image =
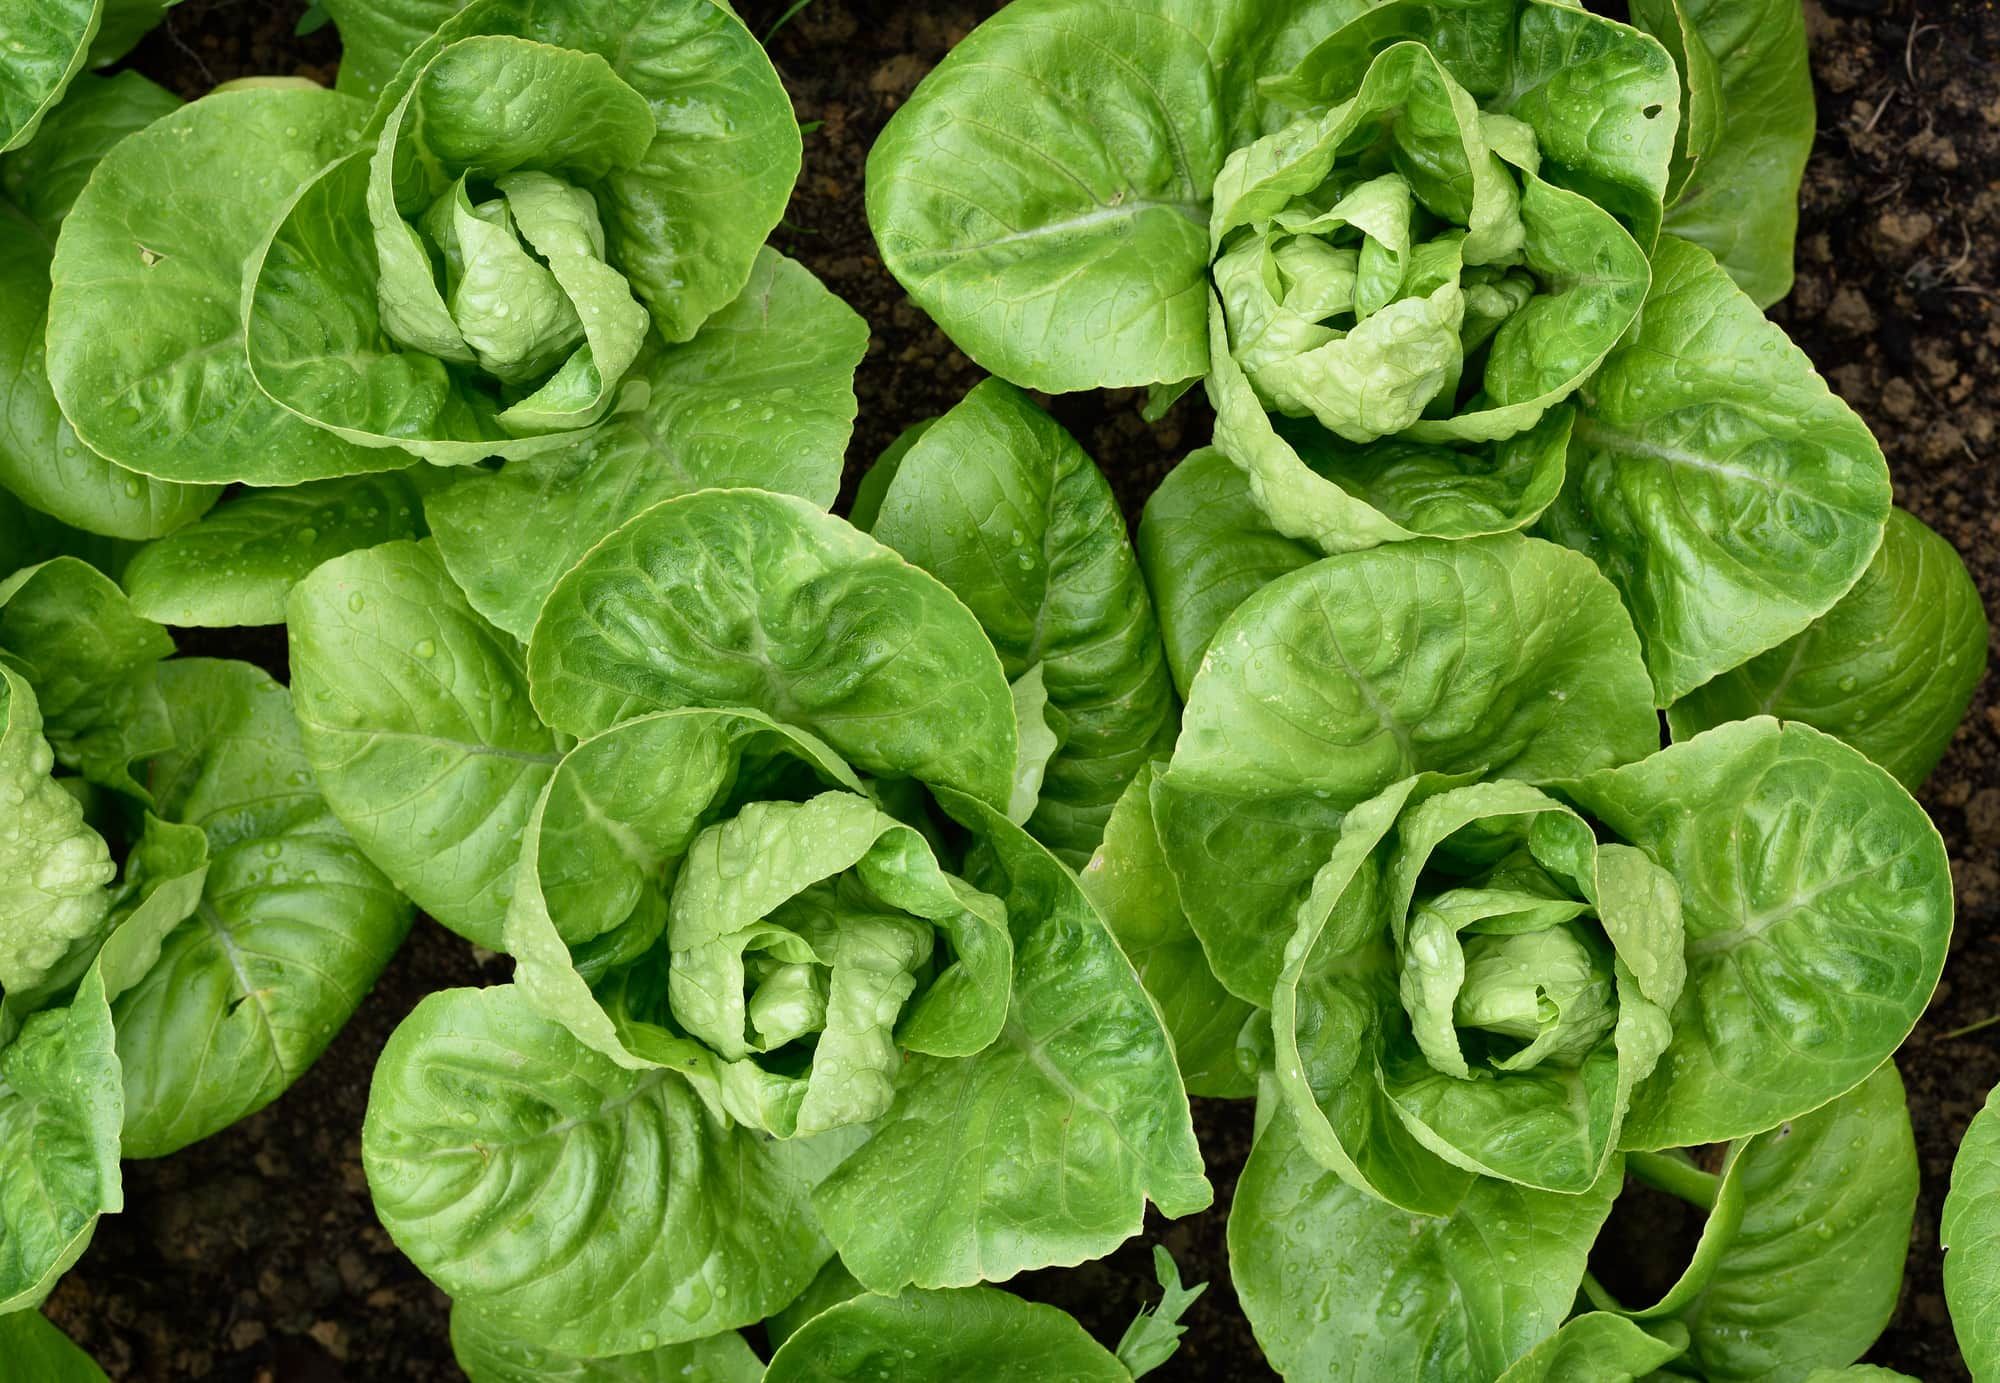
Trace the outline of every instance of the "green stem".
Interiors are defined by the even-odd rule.
[[[1587,1270],[1582,1279],[1582,1291],[1594,1309],[1625,1315],[1627,1309]]]
[[[1719,1190],[1721,1178],[1699,1168],[1682,1153],[1669,1152],[1631,1152],[1626,1155],[1626,1171],[1645,1185],[1675,1196],[1704,1210],[1713,1210]]]

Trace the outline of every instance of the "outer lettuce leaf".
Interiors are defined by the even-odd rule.
[[[8,0],[0,10],[0,26],[9,36],[8,62],[0,72],[0,153],[15,148],[31,140],[47,113],[60,101],[69,84],[82,69],[102,20],[103,0]]]
[[[127,568],[122,581],[137,611],[169,625],[211,627],[282,624],[290,588],[324,561],[356,549],[423,535],[422,509],[418,493],[406,475],[395,473],[310,482],[289,488],[244,492],[193,524],[142,548]]]
[[[874,536],[940,579],[972,610],[998,651],[1010,680],[1038,669],[1063,729],[1060,747],[1049,762],[1028,830],[1073,864],[1080,864],[1098,844],[1113,806],[1142,763],[1170,750],[1176,728],[1174,700],[1152,607],[1110,486],[1074,439],[1013,386],[993,379],[979,385],[900,454],[871,529]]]
[[[1996,1087],[1967,1129],[1956,1154],[1939,1231],[1940,1246],[1944,1249],[1944,1288],[1959,1349],[1975,1377],[1988,1377],[2000,1368],[2000,1112],[2000,1087]]]
[[[51,266],[57,229],[97,164],[116,142],[180,106],[178,99],[134,72],[105,79],[82,77],[30,147],[0,161],[0,191],[14,206],[0,199],[0,376],[10,380],[0,407],[0,483],[40,511],[91,531],[135,539],[156,537],[201,514],[220,493],[215,487],[177,485],[120,468],[81,443],[60,411],[48,381],[46,345]]]
[[[362,1150],[376,1209],[393,1238],[426,1274],[495,1329],[555,1352],[593,1357],[647,1351],[753,1323],[793,1299],[829,1253],[805,1205],[806,1184],[756,1135],[713,1116],[691,1087],[672,1071],[629,1072],[578,1043],[559,1025],[538,1015],[513,986],[434,993],[396,1030],[376,1067]]]
[[[399,542],[349,554],[324,564],[293,589],[286,609],[293,688],[303,747],[328,804],[369,858],[425,911],[482,945],[498,947],[522,828],[559,758],[558,736],[541,722],[530,702],[522,649],[472,611],[428,543]]]
[[[336,89],[373,102],[405,61],[428,38],[470,0],[327,0],[325,8],[337,25],[342,45],[342,55]]]
[[[766,1338],[773,1351],[782,1346],[789,1337],[822,1312],[839,1303],[863,1294],[866,1290],[848,1273],[837,1256],[828,1260],[814,1280],[800,1296],[765,1322]]]
[[[1603,1312],[1590,1312],[1575,1317],[1520,1358],[1500,1376],[1500,1383],[1567,1383],[1588,1378],[1593,1383],[1631,1383],[1658,1376],[1655,1371],[1685,1352],[1685,1334],[1672,1324],[1648,1329],[1625,1317]]]
[[[977,1055],[956,1060],[917,1055],[904,1066],[894,1106],[869,1139],[818,1187],[814,1207],[846,1266],[872,1290],[964,1286],[1048,1264],[1072,1264],[1100,1255],[1140,1230],[1148,1199],[1169,1219],[1198,1211],[1211,1201],[1170,1041],[1136,975],[1067,869],[989,806],[947,789],[944,805],[991,848],[992,873],[975,881],[1004,900],[1016,935],[1012,1002],[998,1041]]]
[[[1583,1195],[1556,1195],[1489,1180],[1477,1181],[1456,1210],[1445,1218],[1415,1217],[1346,1184],[1308,1153],[1287,1113],[1279,1107],[1262,1126],[1236,1189],[1228,1230],[1234,1282],[1260,1345],[1277,1371],[1294,1379],[1495,1379],[1524,1351],[1551,1333],[1568,1313],[1583,1276],[1589,1249],[1610,1210],[1620,1178],[1615,1171]]]
[[[1675,0],[1675,8],[1714,67],[1720,125],[1667,216],[1665,230],[1707,248],[1758,307],[1768,307],[1791,290],[1800,182],[1815,133],[1815,114],[1802,7],[1785,0]]]
[[[100,1214],[117,1212],[124,1205],[118,1167],[123,1103],[110,1004],[154,965],[163,936],[193,911],[207,870],[205,843],[197,830],[167,826],[135,849],[126,894],[119,902],[115,927],[84,971],[66,1005],[35,1012],[0,1054],[0,1164],[30,1172],[0,1180],[0,1314],[37,1305],[86,1248]]]
[[[1108,5],[1092,0],[1035,0],[1010,7],[960,41],[893,116],[869,154],[866,210],[888,269],[976,363],[1007,380],[1049,392],[1186,379],[1207,370],[1207,198],[1228,146],[1221,88],[1226,62],[1222,31],[1232,7],[1166,1]]]
[[[707,321],[690,341],[659,352],[641,366],[651,395],[643,408],[616,416],[590,440],[551,457],[509,463],[497,472],[474,471],[426,501],[426,514],[444,561],[476,610],[500,628],[525,642],[548,591],[600,539],[653,504],[697,489],[742,486],[796,494],[823,508],[832,505],[855,412],[853,374],[867,346],[867,325],[802,266],[766,248],[739,298]],[[529,530],[537,539],[523,550],[518,537]]]
[[[520,1340],[473,1309],[458,1303],[452,1308],[450,1328],[454,1358],[473,1383],[757,1383],[763,1376],[763,1365],[740,1334],[731,1332],[606,1358],[589,1358],[557,1352]]]
[[[1673,1043],[1635,1096],[1622,1139],[1627,1148],[1681,1147],[1745,1136],[1814,1110],[1860,1083],[1899,1046],[1926,1007],[1941,972],[1952,925],[1951,883],[1942,844],[1924,811],[1884,772],[1855,751],[1808,726],[1758,718],[1713,730],[1640,761],[1577,781],[1566,793],[1613,835],[1640,848],[1674,877],[1683,900],[1689,978],[1673,1014]]]
[[[947,589],[881,545],[796,498],[748,490],[710,490],[664,502],[623,525],[555,586],[535,628],[527,659],[535,705],[550,723],[571,734],[591,735],[639,712],[684,705],[755,708],[820,737],[859,770],[967,791],[999,807],[1009,800],[1018,744],[1013,703],[999,660],[978,623]]]
[[[350,146],[367,112],[359,103],[325,91],[269,88],[216,93],[121,141],[102,161],[68,217],[52,268],[48,368],[54,392],[82,443],[119,465],[170,481],[282,484],[406,465],[407,456],[354,448],[295,416],[262,394],[249,373],[241,308],[245,261],[302,180]],[[207,169],[208,177],[191,183],[181,172],[192,165]]]
[[[1141,769],[1113,810],[1101,845],[1079,877],[1085,894],[1110,928],[1163,1016],[1185,1084],[1192,1095],[1246,1097],[1256,1093],[1253,1079],[1241,1070],[1237,1057],[1238,1038],[1255,1009],[1223,988],[1215,976],[1181,905],[1173,875],[1160,844],[1152,812],[1151,791],[1157,766],[1150,764]]]
[[[23,1371],[23,1376],[51,1383],[107,1383],[106,1375],[91,1358],[39,1312],[24,1310],[0,1316],[0,1349],[10,1361],[10,1366]]]
[[[1667,710],[1677,740],[1726,722],[1762,714],[1805,722],[1858,748],[1914,792],[1941,758],[1985,671],[1988,625],[1978,592],[1951,545],[1905,511],[1892,509],[1881,545],[1863,576],[1839,602],[1795,637],[1698,687]]]
[[[1642,638],[1659,705],[1670,705],[1696,686],[1797,634],[1836,603],[1862,576],[1879,543],[1891,503],[1886,463],[1865,425],[1829,391],[1805,357],[1724,274],[1705,250],[1667,235],[1653,257],[1654,283],[1637,328],[1582,388],[1564,493],[1542,520],[1542,532],[1593,557],[1622,592]]]
[[[47,735],[59,762],[98,785],[125,791],[144,800],[147,791],[130,776],[129,765],[172,744],[172,732],[155,681],[159,661],[174,651],[165,629],[137,614],[114,582],[80,559],[64,556],[0,579],[0,658],[35,686]]]
[[[199,906],[164,941],[158,961],[112,1005],[125,1097],[123,1148],[126,1157],[161,1156],[218,1131],[275,1099],[312,1064],[342,1027],[396,949],[410,925],[411,909],[341,829],[314,787],[286,690],[249,664],[181,658],[161,667],[161,687],[173,717],[174,748],[151,759],[147,773],[159,817],[200,829],[207,839],[209,866]]]
[[[869,1294],[853,1297],[812,1318],[784,1341],[764,1374],[769,1383],[833,1383],[837,1380],[880,1380],[884,1383],[940,1383],[970,1377],[1060,1378],[1067,1383],[1127,1383],[1134,1375],[1065,1312],[985,1286],[948,1291],[910,1291],[894,1297]]]
[[[1732,1168],[1745,1200],[1742,1217],[1701,1293],[1677,1315],[1690,1334],[1689,1361],[1714,1383],[1767,1378],[1851,1364],[1875,1341],[1896,1308],[1916,1201],[1918,1174],[1916,1151],[1901,1081],[1892,1062],[1841,1098],[1747,1141]]]
[[[1212,638],[1231,612],[1267,583],[1320,558],[1316,549],[1276,531],[1251,495],[1246,473],[1215,448],[1203,448],[1189,455],[1168,474],[1145,503],[1136,537],[1137,551],[1155,602],[1174,683],[1183,697],[1188,694]]]

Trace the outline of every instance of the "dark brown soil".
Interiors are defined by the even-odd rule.
[[[1809,6],[1822,135],[1807,178],[1798,289],[1776,314],[1878,433],[1896,471],[1897,498],[1956,544],[2000,617],[2000,412],[2000,17],[1990,0],[1826,0]],[[127,1167],[128,1212],[109,1219],[47,1309],[119,1378],[142,1380],[405,1380],[457,1378],[446,1340],[446,1301],[398,1254],[374,1221],[359,1163],[359,1132],[372,1060],[396,1022],[431,989],[503,979],[505,962],[481,966],[461,941],[424,922],[357,1017],[317,1068],[271,1109],[166,1161]],[[951,405],[979,375],[901,294],[879,265],[862,216],[863,159],[882,122],[934,62],[993,6],[980,0],[948,0],[933,6],[817,0],[770,41],[809,133],[804,174],[778,241],[868,317],[876,335],[859,379],[862,407],[849,470],[858,469],[906,425]],[[2000,1072],[2000,1027],[1960,1037],[1953,1031],[2000,1014],[2000,719],[1990,680],[1924,796],[1950,848],[1960,904],[1955,952],[1929,1016],[1900,1056],[1923,1161],[1923,1191],[1902,1307],[1871,1358],[1933,1381],[1962,1377],[1940,1291],[1935,1225],[1958,1136]],[[1229,1288],[1223,1239],[1229,1197],[1249,1141],[1249,1106],[1198,1100],[1195,1114],[1219,1197],[1206,1215],[1148,1227],[1174,1251],[1190,1281],[1209,1280],[1182,1350],[1159,1379],[1270,1379]],[[269,71],[329,78],[338,53],[331,30],[294,40],[291,7],[254,0],[187,0],[134,58],[135,66],[192,97],[226,77]],[[1192,400],[1155,428],[1140,423],[1130,396],[1057,399],[1053,411],[1090,447],[1132,514],[1167,466],[1206,437],[1207,418]],[[1137,1305],[1155,1296],[1147,1249],[1137,1240],[1101,1263],[1016,1284],[1075,1312],[1102,1340],[1114,1341]],[[282,660],[282,643],[202,640],[205,649]],[[787,7],[779,0],[737,6],[760,33]]]

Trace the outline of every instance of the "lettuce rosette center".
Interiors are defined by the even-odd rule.
[[[1547,506],[1559,488],[1571,414],[1563,406],[1633,323],[1651,280],[1642,246],[1611,211],[1546,176],[1535,125],[1479,102],[1426,44],[1400,41],[1367,58],[1364,76],[1345,98],[1313,105],[1279,130],[1233,152],[1217,177],[1211,220],[1211,395],[1219,413],[1218,444],[1250,472],[1266,511],[1309,519],[1303,532],[1330,551],[1419,534],[1465,536],[1520,527]],[[1346,493],[1303,504],[1291,489],[1318,489],[1296,471],[1307,467]]]
[[[1330,1113],[1325,1129],[1343,1144],[1362,1105],[1401,1125],[1407,1138],[1459,1173],[1439,1166],[1436,1185],[1449,1188],[1464,1171],[1552,1191],[1581,1193],[1608,1167],[1635,1086],[1650,1075],[1673,1035],[1670,1017],[1686,977],[1680,891],[1673,876],[1633,846],[1600,843],[1585,818],[1538,788],[1507,780],[1458,785],[1438,774],[1403,780],[1352,811],[1300,917],[1277,1002],[1282,1079],[1307,1108]]]
[[[442,47],[392,112],[369,160],[368,210],[380,271],[375,288],[383,328],[398,344],[464,372],[466,384],[489,395],[498,424],[512,433],[532,434],[581,425],[601,415],[637,354],[650,321],[622,273],[606,261],[607,238],[592,187],[641,163],[656,128],[649,103],[597,55],[489,34]]]
[[[1006,905],[947,871],[924,832],[890,814],[829,747],[755,712],[691,708],[638,718],[582,743],[564,759],[530,824],[507,942],[522,961],[521,982],[631,1059],[679,1068],[716,1109],[743,1124],[787,1137],[872,1122],[888,1112],[905,1052],[965,1057],[996,1038],[1006,1011],[1012,955]]]
[[[1396,43],[1375,57],[1355,94],[1327,109],[1312,111],[1232,155],[1218,179],[1211,231],[1224,349],[1268,411],[1317,423],[1357,446],[1400,434],[1424,442],[1493,441],[1523,431],[1576,388],[1630,325],[1650,279],[1639,247],[1609,211],[1542,178],[1535,129],[1511,115],[1484,110],[1425,45]]]

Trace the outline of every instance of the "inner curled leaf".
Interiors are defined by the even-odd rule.
[[[942,939],[971,936],[978,927],[1005,928],[1005,906],[942,872],[921,834],[881,813],[865,796],[831,791],[802,802],[754,802],[696,837],[675,881],[668,922],[670,1008],[675,1022],[727,1061],[753,1060],[800,1081],[795,1129],[803,1133],[874,1120],[890,1107],[901,1044],[927,1050],[984,1046],[963,1034],[986,1025],[948,1012],[949,995],[935,988]]]
[[[825,744],[751,712],[690,709],[636,718],[579,745],[561,764],[529,827],[507,939],[524,986],[586,1041],[625,1065],[673,1067],[730,1118],[785,1138],[870,1122],[888,1112],[905,1052],[966,1057],[995,1039],[1006,1012],[1013,952],[1004,902],[967,884],[939,860],[939,844],[883,805],[897,795],[865,787]]]
[[[1672,1038],[1670,1016],[1686,980],[1680,888],[1672,875],[1630,844],[1601,844],[1584,818],[1534,787],[1504,780],[1463,785],[1420,775],[1397,784],[1347,815],[1338,845],[1315,881],[1289,964],[1300,982],[1276,1004],[1281,1075],[1322,1155],[1378,1185],[1377,1145],[1401,1167],[1434,1166],[1420,1181],[1393,1184],[1400,1202],[1450,1194],[1464,1172],[1574,1195],[1596,1183],[1613,1152],[1636,1086],[1652,1073]],[[1371,1060],[1357,1064],[1356,1041],[1372,1047]]]
[[[1527,122],[1481,106],[1422,43],[1398,43],[1378,54],[1354,95],[1234,152],[1218,177],[1212,222],[1213,281],[1225,325],[1227,351],[1265,409],[1293,419],[1310,419],[1349,444],[1366,445],[1397,436],[1429,444],[1498,441],[1528,430],[1582,382],[1631,323],[1649,282],[1644,254],[1610,211],[1542,179],[1537,135]]]
[[[518,436],[583,427],[603,415],[644,340],[650,318],[607,255],[607,239],[593,187],[640,162],[657,132],[650,104],[599,56],[503,36],[480,36],[445,46],[411,87],[385,126],[369,165],[368,208],[380,270],[375,290],[382,328],[400,346],[478,374],[472,384],[491,395],[499,427]]]

